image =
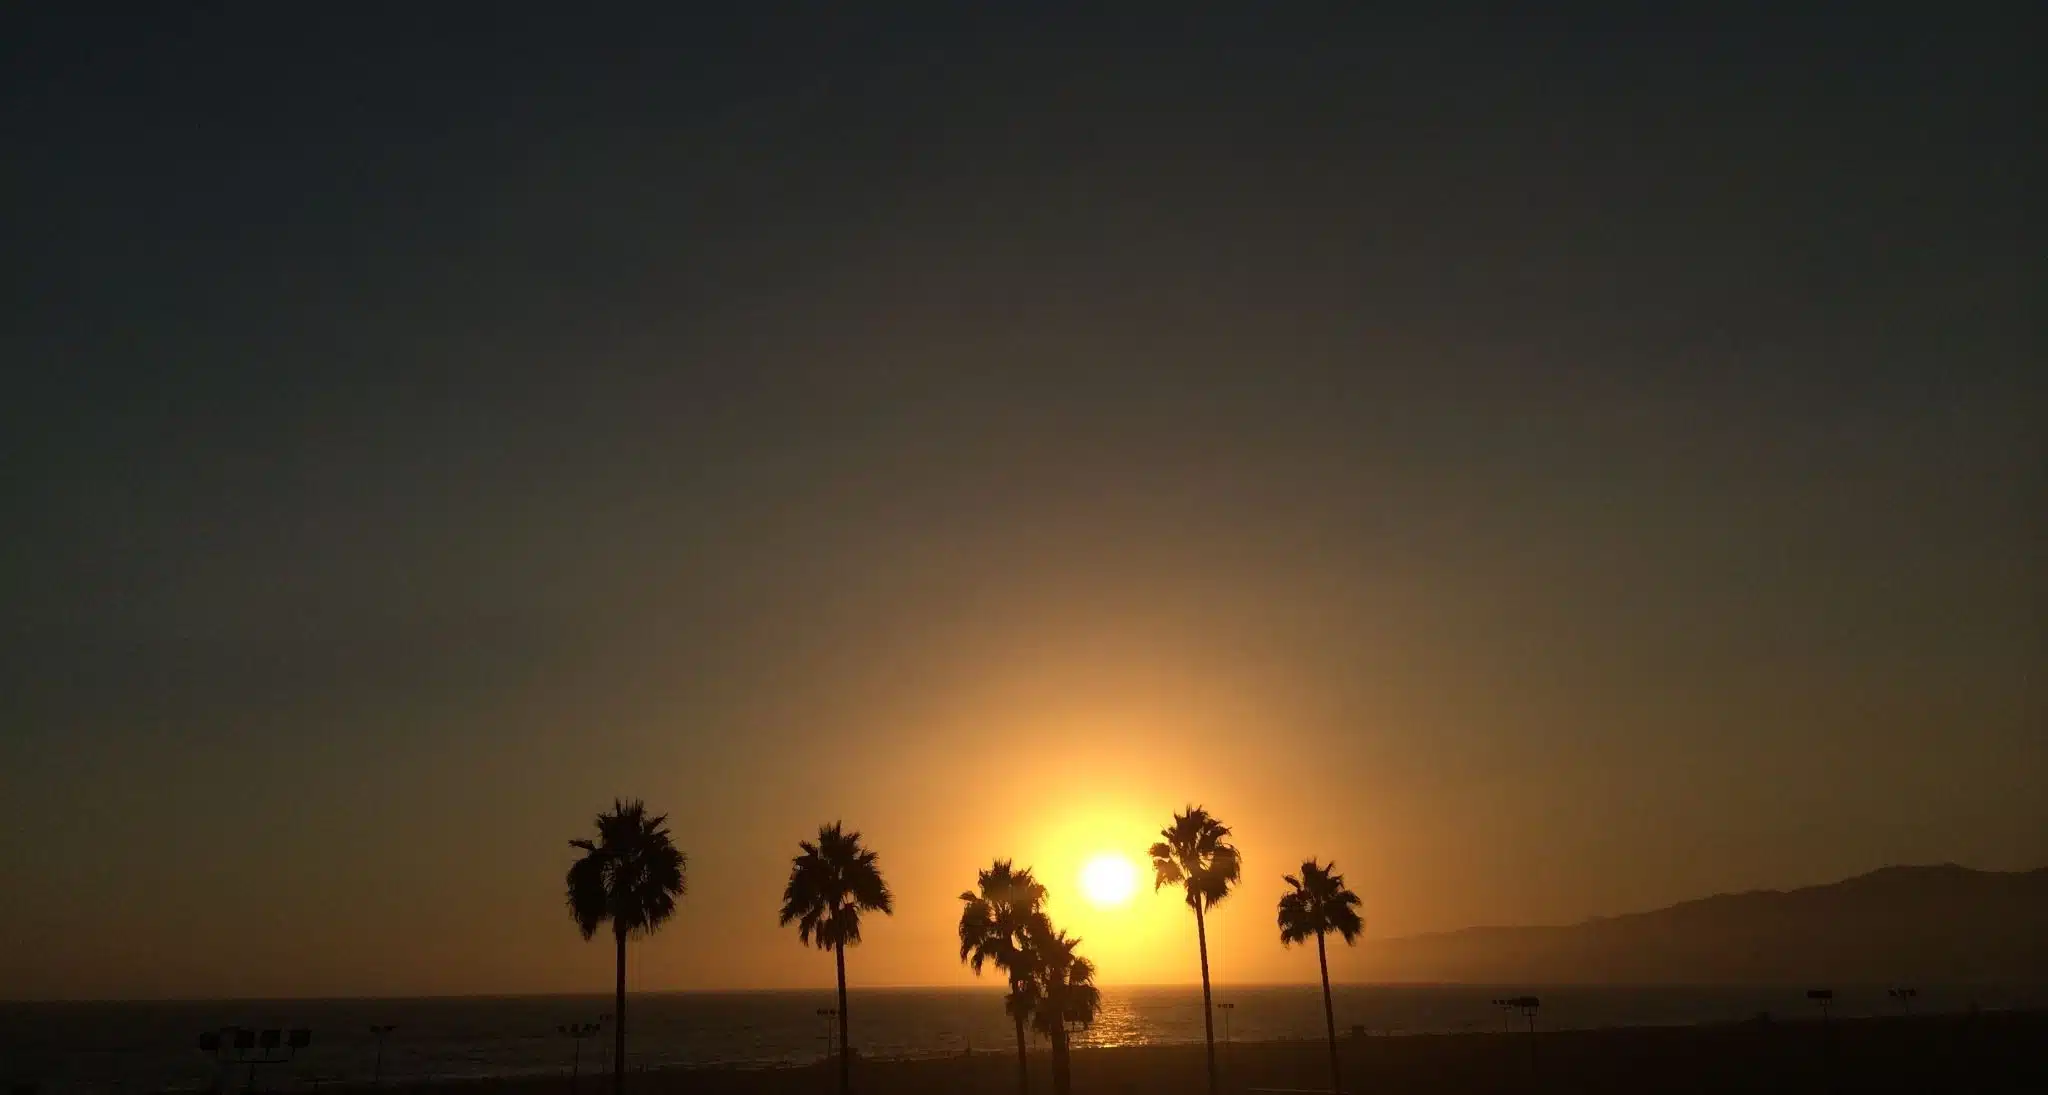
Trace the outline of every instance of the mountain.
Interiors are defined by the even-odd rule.
[[[1717,895],[1651,911],[1552,927],[1487,927],[1382,940],[1367,944],[1366,965],[1372,980],[1542,984],[1595,983],[1922,983],[2005,982],[2048,983],[2048,867],[2025,872],[1986,872],[1946,865],[1889,867],[1835,883],[1790,890]]]

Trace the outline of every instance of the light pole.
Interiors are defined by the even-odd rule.
[[[572,1039],[574,1043],[574,1049],[572,1053],[572,1078],[571,1093],[574,1095],[577,1089],[580,1070],[580,1047],[584,1040],[595,1035],[599,1029],[599,1024],[594,1022],[558,1025],[558,1033]]]
[[[232,1032],[232,1044],[234,1057],[237,1062],[248,1061],[256,1051],[256,1042],[257,1030],[237,1027]],[[247,1089],[253,1090],[253,1086],[255,1066],[252,1062],[249,1066]]]
[[[824,1021],[827,1044],[826,1060],[830,1061],[836,1048],[835,1042],[836,1020],[839,1010],[835,1007],[824,1007],[816,1009],[815,1014]]]
[[[235,1065],[246,1065],[249,1071],[245,1090],[254,1091],[257,1065],[289,1063],[298,1052],[310,1046],[312,1030],[304,1028],[275,1028],[260,1030],[230,1026],[200,1034],[198,1041],[199,1050],[212,1054],[216,1062],[215,1091],[224,1090],[228,1067]]]
[[[239,1040],[240,1027],[224,1026],[215,1031],[202,1032],[197,1040],[199,1050],[212,1056],[215,1062],[215,1075],[211,1090],[217,1093],[222,1090],[227,1079],[228,1067],[231,1057],[235,1056],[234,1044]]]
[[[368,1029],[375,1039],[376,1049],[373,1070],[373,1085],[381,1082],[381,1057],[385,1037],[396,1029],[396,1024],[372,1024]]]
[[[1235,1002],[1222,1002],[1214,1005],[1216,1009],[1222,1012],[1223,1016],[1226,1034],[1226,1047],[1231,1043],[1231,1014],[1234,1010]]]
[[[1833,989],[1823,988],[1807,990],[1806,997],[1817,1004],[1824,1024],[1828,1021],[1832,1002],[1835,996]]]
[[[1917,996],[1917,989],[1913,987],[1895,987],[1888,990],[1888,995],[1899,1001],[1904,1013],[1910,1016],[1912,1012],[1912,1002]]]
[[[1534,1069],[1536,1064],[1536,1043],[1534,1038],[1537,1013],[1541,1006],[1540,998],[1530,995],[1513,997],[1496,998],[1491,1002],[1504,1011],[1504,1033],[1508,1029],[1513,1015],[1518,1012],[1526,1018],[1530,1037],[1529,1043],[1531,1068]]]

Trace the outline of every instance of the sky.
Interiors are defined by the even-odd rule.
[[[672,924],[632,951],[636,989],[826,988],[833,964],[774,921],[795,842],[839,818],[876,848],[899,905],[848,960],[854,986],[973,983],[955,954],[956,895],[997,855],[1035,866],[1108,984],[1196,979],[1192,918],[1166,893],[1097,907],[1075,882],[1092,855],[1141,855],[1174,810],[1199,802],[1236,829],[1246,881],[1210,922],[1218,982],[1313,980],[1315,961],[1276,942],[1278,878],[1310,854],[1338,862],[1378,938],[1482,924],[1564,923],[1726,891],[1820,883],[1896,862],[2020,869],[2048,864],[2048,592],[2041,190],[2022,6],[1784,16],[1478,12],[1423,21],[1344,8],[1173,15],[953,7],[525,16],[347,5],[83,12],[67,4],[0,16],[5,396],[0,411],[0,995],[33,998],[607,991],[611,948],[578,938],[561,897],[569,845],[616,796],[645,797],[689,854],[689,892]],[[1365,951],[1341,951],[1333,977],[1371,980]]]

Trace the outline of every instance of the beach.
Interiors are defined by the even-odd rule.
[[[2048,1090],[2048,1011],[1567,1031],[1354,1037],[1339,1042],[1346,1091],[1359,1093],[1636,1092],[2035,1092]],[[1076,1095],[1205,1091],[1202,1045],[1081,1049],[1073,1054]],[[950,1058],[858,1061],[854,1089],[862,1095],[936,1095],[943,1092],[1015,1092],[1015,1057],[1003,1052],[979,1052]],[[632,1095],[822,1095],[835,1091],[836,1073],[827,1065],[781,1068],[679,1068],[628,1074]],[[1273,1091],[1327,1091],[1329,1078],[1325,1042],[1304,1040],[1236,1043],[1217,1046],[1223,1091],[1236,1095]],[[561,1077],[382,1086],[380,1095],[570,1095],[571,1081]],[[1050,1058],[1043,1052],[1031,1054],[1032,1092],[1051,1092]],[[608,1093],[611,1077],[583,1075],[575,1087],[583,1095]],[[372,1089],[328,1087],[322,1091],[366,1095]]]

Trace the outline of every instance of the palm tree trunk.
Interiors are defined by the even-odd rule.
[[[1325,933],[1319,931],[1317,935],[1319,964],[1321,971],[1322,986],[1330,1062],[1331,1092],[1341,1092],[1340,1068],[1326,955]]]
[[[1023,1015],[1013,1015],[1017,1042],[1017,1053],[1020,1095],[1029,1095],[1027,1047]]]
[[[1055,1095],[1068,1095],[1071,1091],[1071,1078],[1068,1066],[1068,1037],[1063,1026],[1060,1031],[1052,1035],[1054,1079]]]
[[[613,1014],[614,1036],[613,1070],[614,1074],[614,1095],[623,1095],[624,1083],[624,1070],[626,1001],[626,931],[615,928],[616,960],[615,1006]]]
[[[1218,1078],[1215,1053],[1209,964],[1207,956],[1205,920],[1202,906],[1198,899],[1194,907],[1197,923],[1203,994],[1203,1011],[1205,1027],[1206,1061],[1210,1095],[1215,1095],[1218,1090]]]
[[[848,1040],[848,1019],[844,943],[835,944],[838,990],[838,1016],[840,1047],[839,1074],[839,1090],[842,1095],[850,1093],[850,1048]]]

